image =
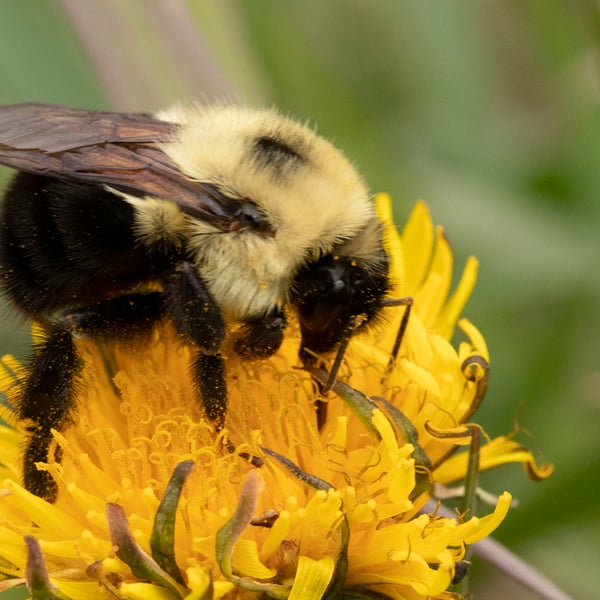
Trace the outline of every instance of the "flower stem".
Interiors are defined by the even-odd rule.
[[[476,426],[471,427],[471,441],[465,483],[465,492],[463,500],[462,511],[463,515],[474,516],[476,511],[477,495],[477,491],[479,480],[479,470],[481,439],[480,429]],[[458,585],[458,591],[464,596],[468,595],[470,579],[468,569]],[[464,560],[469,561],[471,557],[472,551],[471,547],[467,547]]]

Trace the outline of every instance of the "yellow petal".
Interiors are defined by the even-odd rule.
[[[269,530],[267,537],[262,547],[261,552],[261,557],[267,557],[276,551],[276,550],[285,539],[290,529],[291,517],[289,510],[282,510],[273,525]]]
[[[335,565],[334,560],[330,557],[324,557],[318,560],[314,560],[306,556],[299,556],[298,567],[291,592],[289,596],[288,600],[320,600],[327,588],[333,576]]]
[[[389,257],[389,268],[390,278],[393,286],[401,290],[398,292],[392,292],[402,294],[402,287],[406,282],[405,268],[406,264],[403,247],[399,236],[392,218],[392,207],[391,198],[386,194],[377,194],[375,198],[375,204],[376,210],[384,226],[384,245]]]
[[[451,297],[447,301],[436,323],[436,329],[441,335],[447,339],[452,337],[455,325],[466,303],[472,292],[476,282],[479,263],[477,259],[472,256],[468,258],[459,283]],[[490,360],[486,353],[486,359]],[[479,340],[484,340],[481,336]]]
[[[465,536],[463,541],[467,544],[471,544],[480,540],[488,536],[498,527],[505,517],[510,507],[512,497],[510,493],[504,492],[499,498],[494,512],[483,517],[478,518],[478,525],[475,531]]]
[[[78,520],[72,519],[68,513],[47,502],[27,491],[22,487],[11,480],[5,480],[3,486],[9,493],[1,500],[5,507],[10,506],[15,514],[22,514],[28,516],[29,521],[34,521],[39,528],[43,529],[47,538],[63,539],[66,531],[75,534],[81,530]]]
[[[242,539],[238,539],[234,547],[232,557],[232,563],[235,570],[244,576],[253,579],[270,579],[276,575],[276,571],[268,568],[261,562],[258,553],[257,544],[255,540]]]
[[[186,595],[184,600],[204,600],[212,582],[211,576],[207,569],[195,567],[186,569],[187,583],[189,588],[193,590],[190,594]],[[233,584],[229,584],[230,590],[233,586]],[[218,598],[220,596],[214,596]]]
[[[467,319],[460,319],[458,322],[458,326],[468,335],[471,341],[474,351],[483,356],[489,364],[490,359],[487,345],[483,337],[477,328]]]
[[[499,436],[481,447],[480,454],[480,470],[484,471],[507,463],[521,463],[528,474],[535,479],[544,479],[550,476],[553,471],[553,465],[547,464],[537,465],[536,461],[532,454],[517,442],[506,436]],[[468,453],[464,452],[453,456],[442,463],[435,471],[436,480],[442,483],[450,483],[463,477],[467,467]]]
[[[177,596],[172,592],[163,587],[148,583],[135,582],[137,583],[122,583],[119,588],[119,595],[125,600],[178,600]],[[91,596],[87,596],[88,600]]]
[[[404,278],[402,282],[403,294],[413,294],[418,288],[425,277],[429,266],[433,249],[434,230],[429,211],[424,202],[419,201],[415,205],[411,214],[401,234],[406,260]]]
[[[440,311],[446,300],[451,281],[453,264],[453,258],[448,242],[443,233],[443,229],[437,226],[435,248],[428,274],[425,280],[413,295],[415,300],[415,309],[423,319],[425,324],[429,328],[435,327]]]
[[[441,390],[439,385],[434,376],[428,371],[422,367],[406,359],[402,359],[400,362],[400,366],[407,376],[437,398],[439,398],[441,394]]]

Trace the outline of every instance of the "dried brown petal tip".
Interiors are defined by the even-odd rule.
[[[25,536],[25,541],[27,548],[27,554],[26,577],[27,587],[31,594],[32,600],[67,600],[67,598],[56,588],[50,582],[46,568],[45,562],[38,540],[32,536]]]
[[[268,597],[279,598],[288,598],[291,586],[260,581],[235,573],[232,562],[232,557],[235,544],[246,527],[250,524],[255,513],[259,498],[264,486],[264,481],[261,475],[255,471],[250,471],[246,477],[241,489],[237,508],[229,521],[216,534],[216,555],[222,574],[231,582],[247,590],[266,593]]]

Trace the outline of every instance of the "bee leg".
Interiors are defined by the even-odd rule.
[[[184,341],[198,348],[192,368],[193,375],[200,395],[207,418],[214,422],[217,430],[223,427],[227,409],[227,394],[224,361],[220,353],[226,334],[225,322],[219,308],[207,289],[206,285],[193,266],[188,261],[182,261],[176,265],[175,269],[165,278],[164,283],[168,315]]]
[[[162,292],[153,292],[148,294],[131,294],[104,301],[92,306],[66,312],[61,322],[46,324],[46,332],[41,342],[36,347],[29,366],[29,374],[22,391],[18,405],[19,417],[29,423],[27,429],[30,435],[24,452],[23,463],[24,486],[32,493],[49,501],[54,501],[58,492],[57,484],[48,472],[39,470],[35,464],[48,461],[53,429],[62,430],[69,424],[76,406],[75,381],[81,370],[83,364],[78,355],[73,336],[84,335],[101,340],[130,341],[151,331],[152,324],[164,315]],[[57,448],[54,459],[60,461],[60,451]]]
[[[62,429],[69,420],[75,404],[74,379],[81,369],[82,364],[77,354],[71,333],[67,325],[63,322],[50,326],[43,340],[36,348],[30,364],[29,375],[21,394],[18,407],[19,418],[31,423],[27,427],[29,437],[23,456],[23,478],[25,488],[34,494],[49,501],[55,501],[58,491],[57,484],[48,472],[40,470],[36,466],[38,462],[49,462],[49,449],[53,438],[52,429]],[[55,452],[55,460],[60,461],[60,449]]]
[[[153,327],[165,314],[163,292],[158,292],[128,294],[102,301],[91,306],[73,310],[64,313],[64,320],[74,334],[78,334],[101,341],[118,342],[124,343],[138,341],[142,338],[150,336]]]
[[[277,352],[283,340],[283,333],[287,323],[284,313],[279,308],[275,308],[269,313],[260,319],[245,322],[242,328],[240,337],[236,341],[234,345],[234,349],[243,359],[260,359],[267,358]]]
[[[221,354],[207,354],[198,350],[192,366],[192,371],[195,383],[201,398],[203,407],[207,418],[214,423],[217,430],[221,430],[223,428],[227,411],[227,392],[225,364]]]

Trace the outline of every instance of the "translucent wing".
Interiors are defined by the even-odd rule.
[[[178,125],[158,120],[149,115],[105,112],[34,103],[0,106],[0,164],[22,171],[60,179],[80,181],[107,185],[119,190],[141,196],[145,195],[162,198],[176,203],[187,213],[226,232],[238,228],[239,203],[224,196],[214,187],[187,179],[175,163],[157,146],[157,142],[171,140],[177,133]]]

